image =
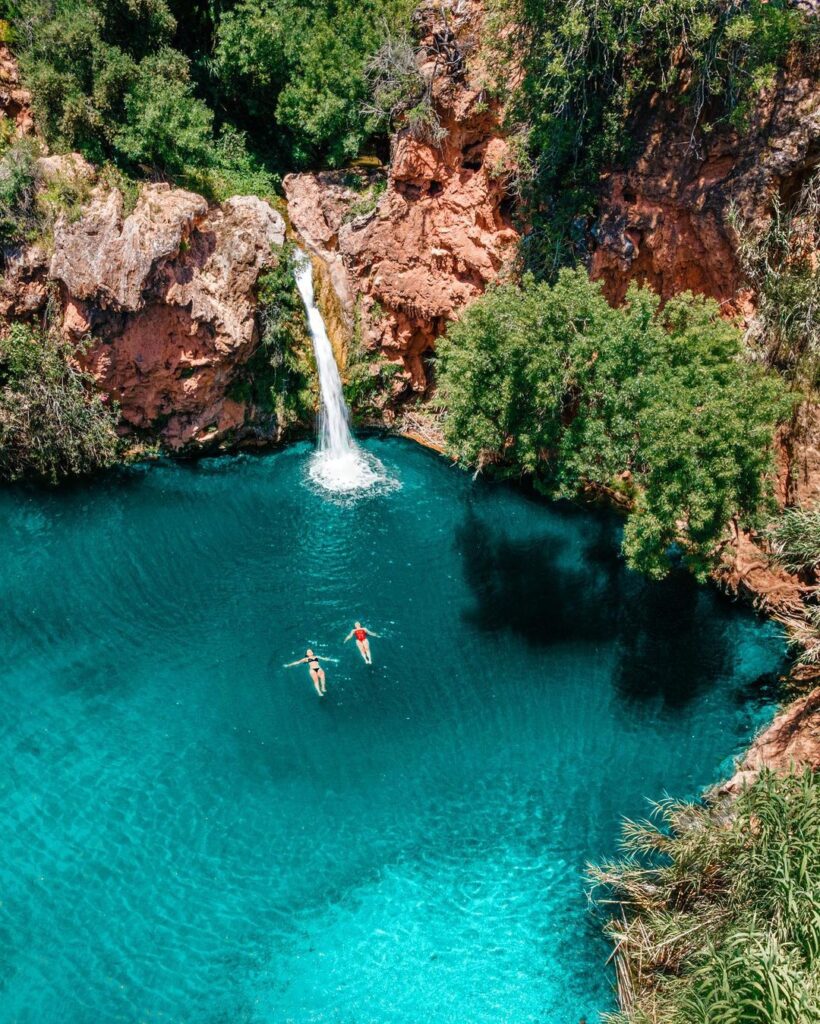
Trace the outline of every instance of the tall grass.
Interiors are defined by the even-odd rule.
[[[693,804],[668,801],[656,805],[652,820],[624,825],[624,858],[592,869],[598,902],[616,910],[606,929],[613,941],[621,1012],[608,1016],[609,1024],[811,1024],[820,1020],[820,786],[812,772],[780,778],[766,772],[731,805],[724,802]]]

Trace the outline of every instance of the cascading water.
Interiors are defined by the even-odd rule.
[[[319,378],[321,401],[319,423],[318,449],[311,462],[310,475],[313,481],[328,491],[348,493],[366,491],[387,480],[383,466],[375,459],[366,455],[353,438],[349,424],[349,412],[344,400],[341,378],[324,322],[314,296],[311,259],[304,253],[300,252],[295,273],[295,280],[306,310]]]

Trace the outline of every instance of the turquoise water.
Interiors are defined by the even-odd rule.
[[[519,490],[477,482],[409,442],[367,441],[402,486],[352,506],[331,503],[305,486],[307,445],[274,454],[140,469],[55,494],[0,492],[0,653],[0,755],[4,767],[0,795],[0,1021],[33,1024],[244,1024],[574,1024],[613,1004],[606,946],[584,896],[583,865],[614,852],[620,816],[644,814],[646,797],[693,794],[717,778],[771,709],[770,675],[781,667],[782,649],[774,629],[685,579],[652,586],[622,568],[613,518],[538,502]],[[317,699],[305,668],[282,669],[309,644],[341,660],[328,666],[328,697]],[[371,669],[341,640],[357,616],[379,633]]]

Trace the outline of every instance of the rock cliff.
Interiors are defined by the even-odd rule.
[[[255,289],[261,271],[272,264],[284,240],[284,221],[268,204],[255,197],[234,197],[218,207],[210,207],[201,196],[163,184],[144,185],[133,211],[125,217],[122,196],[118,190],[98,190],[78,221],[63,218],[56,226],[49,277],[61,287],[64,332],[83,347],[81,359],[107,393],[118,401],[126,424],[156,433],[170,449],[211,444],[243,429],[254,412],[229,397],[230,383],[258,342]]]
[[[593,226],[592,276],[602,280],[610,301],[621,302],[631,279],[647,282],[665,298],[687,289],[714,297],[731,313],[747,311],[753,298],[746,289],[736,256],[737,239],[727,217],[732,203],[746,223],[760,227],[767,221],[773,196],[790,197],[820,162],[820,86],[815,69],[788,69],[761,96],[747,127],[741,132],[723,127],[704,135],[678,108],[660,104],[638,129],[638,155],[627,168],[608,172],[603,178],[599,217]]]
[[[284,183],[291,223],[309,247],[327,262],[350,328],[357,321],[365,348],[403,366],[403,383],[419,393],[429,384],[425,356],[431,353],[436,339],[462,308],[502,274],[515,257],[519,236],[511,221],[511,204],[505,185],[512,157],[501,127],[502,109],[487,91],[479,60],[470,60],[482,13],[474,4],[454,3],[446,5],[446,22],[440,9],[424,4],[418,13],[422,42],[418,60],[421,72],[429,82],[441,136],[438,141],[424,140],[405,127],[396,135],[385,190],[370,212],[357,213],[358,192],[349,186],[350,174],[290,174]],[[440,71],[439,53],[444,45],[460,57],[451,63],[457,70]]]

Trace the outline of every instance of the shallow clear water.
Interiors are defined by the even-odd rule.
[[[759,676],[779,670],[782,652],[775,630],[684,579],[653,587],[625,570],[617,556],[616,520],[539,502],[514,489],[475,482],[428,452],[401,441],[371,440],[366,445],[402,486],[354,504],[328,501],[305,484],[310,449],[132,471],[55,495],[0,492],[0,673],[0,830],[0,1020],[25,1024],[135,1022],[202,1024],[501,1024],[574,1024],[613,1004],[606,946],[584,896],[583,865],[614,851],[620,816],[644,814],[646,796],[691,795],[715,779],[771,709]],[[341,659],[328,667],[328,697],[317,699],[305,668],[282,669],[309,644]],[[373,669],[342,639],[356,617],[386,636],[374,642]]]

